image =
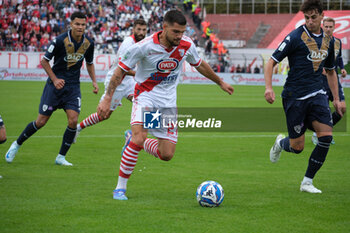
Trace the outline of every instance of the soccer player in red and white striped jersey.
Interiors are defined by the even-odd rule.
[[[105,97],[100,103],[98,107],[98,114],[102,117],[107,117],[110,104],[114,91],[121,81],[124,74],[137,63],[137,70],[135,76],[136,83],[131,118],[131,135],[126,135],[126,143],[123,149],[119,173],[118,184],[113,193],[113,198],[119,200],[128,200],[125,194],[128,180],[134,169],[137,162],[139,152],[143,149],[154,156],[164,161],[168,161],[173,158],[176,146],[177,138],[177,128],[164,128],[160,130],[149,130],[143,127],[143,109],[162,108],[176,109],[176,88],[178,84],[183,62],[186,61],[196,68],[202,75],[213,81],[221,87],[221,89],[231,95],[234,91],[232,86],[220,79],[214,72],[206,62],[199,57],[194,44],[191,39],[183,35],[186,30],[186,19],[180,11],[176,10],[170,10],[164,15],[163,31],[158,32],[146,38],[142,41],[129,48],[122,56],[117,69],[109,84]],[[148,131],[158,139],[153,139],[147,138]],[[157,112],[152,117],[158,118]]]

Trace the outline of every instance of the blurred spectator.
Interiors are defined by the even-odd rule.
[[[246,73],[247,69],[245,65],[244,65],[241,70],[241,73]]]
[[[231,69],[230,67],[230,72],[233,73],[235,73],[236,69],[235,64],[232,64]]]
[[[254,73],[257,74],[261,73],[260,72],[260,70],[258,66],[256,65],[254,69]]]
[[[115,52],[110,50],[118,49],[118,43],[131,33],[132,26],[132,22],[139,17],[144,17],[149,25],[149,34],[161,30],[164,12],[173,6],[170,0],[109,0],[49,0],[45,1],[39,0],[24,0],[22,1],[1,1],[0,14],[0,50],[33,51],[44,51],[47,46],[46,41],[50,41],[64,31],[68,29],[70,15],[75,11],[82,11],[87,14],[87,33],[93,37],[96,43],[96,48],[100,48],[102,52]],[[192,34],[191,38],[196,41],[196,36]]]
[[[236,73],[242,73],[242,69],[240,65],[238,64],[236,68]]]

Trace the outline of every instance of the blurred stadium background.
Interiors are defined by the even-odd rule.
[[[173,1],[167,0],[53,0],[47,1],[3,0],[0,7],[1,16],[0,23],[1,38],[0,43],[0,79],[31,80],[46,80],[46,75],[40,66],[40,61],[51,40],[64,31],[69,27],[70,16],[74,11],[79,10],[86,12],[88,16],[87,34],[96,41],[95,62],[99,82],[104,79],[104,73],[113,62],[114,56],[124,38],[131,33],[133,20],[143,17],[149,24],[148,35],[161,29],[163,16],[166,11],[171,8],[179,8],[185,13],[188,20],[187,35],[192,38],[197,45],[200,55],[206,59],[216,72],[222,73],[223,78],[229,80],[232,84],[253,85],[263,85],[262,75],[264,64],[283,37],[294,28],[303,23],[303,15],[298,13],[299,7],[303,0],[196,0]],[[346,68],[349,74],[350,24],[350,0],[324,0],[325,17],[335,17],[336,23],[335,36],[341,39],[343,43],[343,57]],[[202,83],[207,81],[193,71],[190,66],[184,66],[185,73],[180,82],[189,83]],[[284,61],[276,67],[276,85],[283,85],[283,79],[288,71],[288,63]],[[344,87],[350,86],[350,80],[342,79]],[[82,80],[87,79],[87,73],[83,71]]]

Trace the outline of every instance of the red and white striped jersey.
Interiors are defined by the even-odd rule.
[[[124,53],[120,57],[119,65],[124,71],[128,71],[137,64],[137,69],[135,79],[137,83],[135,87],[135,98],[142,94],[150,96],[152,99],[157,98],[173,100],[176,99],[176,87],[178,84],[183,62],[186,61],[193,66],[198,67],[201,63],[201,59],[198,54],[195,46],[191,39],[186,36],[183,36],[178,46],[174,47],[170,50],[166,49],[159,41],[159,34],[162,32],[157,32],[132,46]]]
[[[127,37],[126,37],[122,43],[121,44],[116,55],[112,65],[108,71],[106,77],[105,76],[105,81],[104,83],[106,87],[107,87],[114,72],[118,65],[120,58],[121,54],[125,53],[128,48],[129,48],[136,43],[136,41],[134,35],[132,35]],[[134,77],[132,76],[125,76],[126,77],[122,80],[131,79]],[[134,67],[131,68],[134,69]]]

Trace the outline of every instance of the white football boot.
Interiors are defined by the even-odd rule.
[[[322,193],[322,191],[313,186],[314,185],[310,182],[303,182],[305,183],[301,183],[300,190],[300,191],[304,192],[313,193]]]
[[[16,153],[17,153],[19,148],[20,148],[20,145],[17,144],[17,141],[14,141],[11,145],[5,156],[5,158],[6,162],[11,163],[15,157]]]
[[[73,164],[69,162],[64,158],[66,157],[62,155],[58,155],[56,158],[55,163],[58,165],[69,166],[73,166]]]
[[[79,124],[78,123],[75,136],[72,143],[75,144],[77,140],[77,138],[82,130]]]
[[[311,139],[314,145],[317,145],[318,143],[318,138],[315,132],[313,132],[312,137]]]
[[[284,137],[285,139],[285,135],[281,134],[279,134],[276,138],[275,142],[273,146],[270,150],[270,160],[272,163],[276,163],[279,159],[281,155],[282,149],[281,145],[280,147],[280,142]]]

